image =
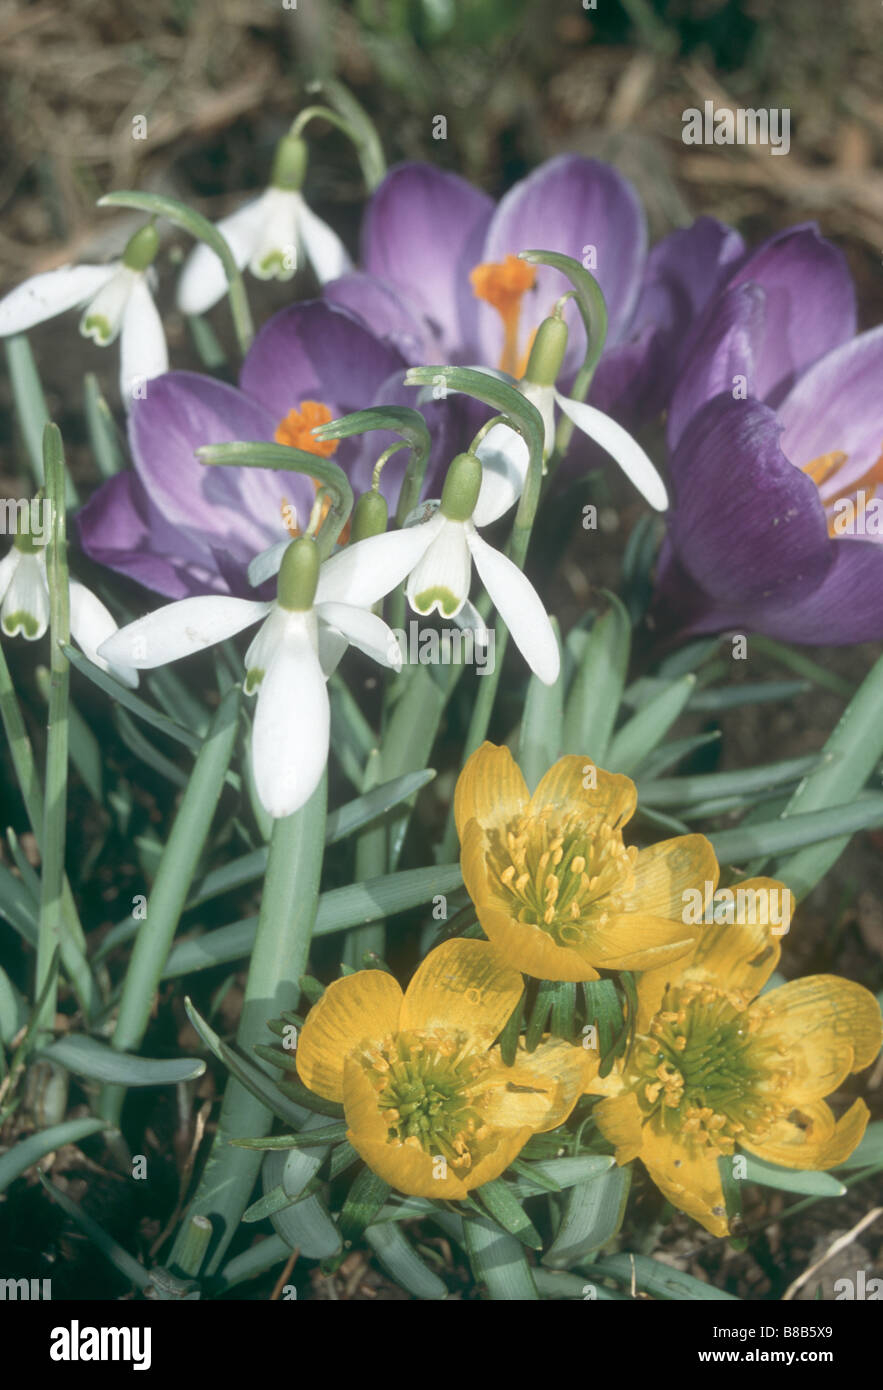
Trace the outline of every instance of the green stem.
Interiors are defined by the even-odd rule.
[[[300,977],[305,973],[317,908],[325,832],[327,781],[324,777],[308,803],[297,813],[274,822],[255,945],[251,960],[236,1044],[250,1057],[253,1046],[267,1040],[267,1022],[284,1011],[297,1009],[300,996]],[[272,1116],[265,1106],[235,1079],[228,1079],[214,1142],[195,1197],[170,1257],[176,1262],[192,1217],[200,1214],[212,1220],[215,1242],[203,1274],[216,1273],[247,1205],[264,1156],[261,1151],[238,1148],[229,1143],[233,1138],[262,1137],[271,1128]]]
[[[136,1051],[143,1039],[161,976],[212,822],[236,740],[240,692],[239,686],[231,688],[221,701],[191,775],[165,847],[149,899],[145,919],[138,933],[125,979],[112,1046],[119,1051]],[[118,1084],[105,1086],[99,1101],[99,1114],[118,1124],[126,1089]]]
[[[61,648],[70,642],[69,580],[66,551],[65,472],[62,438],[57,426],[47,422],[43,435],[43,456],[47,493],[52,515],[52,531],[46,564],[50,598],[50,679],[38,945],[35,989],[38,996],[49,978],[51,964],[61,945],[67,808],[69,664]],[[52,1033],[58,992],[54,982],[47,992],[34,1033],[37,1045]]]

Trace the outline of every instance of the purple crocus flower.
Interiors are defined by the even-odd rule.
[[[665,636],[745,630],[802,643],[845,644],[881,638],[883,628],[883,326],[856,337],[854,291],[843,256],[811,227],[799,227],[773,237],[743,264],[694,330],[669,414],[670,472],[676,495],[659,565],[653,621]]]
[[[520,375],[534,331],[571,284],[549,267],[532,268],[514,259],[524,249],[545,249],[569,255],[592,269],[606,297],[609,320],[607,343],[589,398],[603,409],[635,424],[663,407],[676,370],[677,349],[692,321],[744,251],[739,235],[708,217],[668,235],[648,255],[646,222],[634,187],[610,165],[575,155],[562,155],[546,162],[510,190],[498,204],[458,176],[420,163],[406,163],[390,171],[369,204],[362,232],[362,270],[326,285],[325,296],[357,313],[414,363],[438,362],[482,365]],[[573,304],[565,310],[571,335],[561,379],[570,383],[585,355],[585,333]]]
[[[190,372],[170,372],[151,382],[145,398],[134,403],[128,426],[135,471],[119,474],[100,487],[78,516],[82,546],[93,559],[172,599],[203,593],[249,594],[246,567],[257,554],[305,527],[315,498],[315,485],[304,474],[202,465],[194,453],[200,446],[235,441],[280,441],[330,457],[345,469],[357,495],[370,487],[373,463],[390,438],[381,433],[321,446],[311,435],[312,427],[346,413],[392,399],[406,364],[400,352],[383,342],[345,308],[321,301],[302,302],[277,313],[260,331],[242,365],[239,388]],[[388,497],[394,500],[405,464],[402,450],[383,471],[382,484]]]

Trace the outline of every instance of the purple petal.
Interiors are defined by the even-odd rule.
[[[788,395],[778,412],[783,426],[782,449],[799,468],[820,456],[836,451],[847,453],[848,461],[822,492],[825,497],[843,495],[849,484],[866,473],[879,458],[883,449],[883,325],[835,349],[810,369]]]
[[[371,275],[356,270],[324,286],[324,298],[354,314],[377,338],[397,352],[412,366],[441,361],[443,353],[442,345],[418,307],[407,300],[406,296],[391,284]]]
[[[327,404],[334,417],[369,406],[384,380],[407,365],[401,354],[383,343],[349,310],[318,300],[297,303],[274,315],[257,336],[244,361],[240,377],[241,389],[268,410],[274,427],[305,400]]]
[[[483,259],[481,251],[493,206],[492,200],[460,177],[422,163],[406,163],[390,171],[375,193],[366,212],[362,234],[362,256],[365,270],[395,286],[426,316],[441,343],[445,362],[460,363],[476,359],[477,305],[471,291],[469,272]]]
[[[791,642],[839,646],[883,639],[883,545],[864,540],[840,539],[828,541],[831,563],[819,585],[810,585],[787,601],[762,600],[740,604],[717,604],[701,591],[666,544],[657,567],[657,586],[651,624],[664,642],[675,633],[678,639],[730,630],[753,632]]]
[[[833,561],[822,502],[812,480],[789,462],[779,447],[780,426],[772,410],[754,400],[735,401],[723,395],[706,405],[689,426],[672,458],[671,469],[676,494],[669,533],[681,564],[707,595],[725,607],[763,600],[792,600],[819,584]]]
[[[670,449],[674,450],[688,424],[707,402],[722,393],[732,395],[741,376],[742,399],[747,394],[760,396],[754,389],[756,374],[756,356],[763,334],[764,296],[760,288],[751,283],[727,289],[716,302],[714,314],[708,319],[703,330],[695,338],[680,368],[667,419],[667,436]]]
[[[735,262],[743,257],[744,245],[739,234],[711,217],[700,217],[688,228],[677,229],[657,243],[649,253],[639,300],[629,331],[629,339],[605,352],[594,379],[591,399],[596,405],[633,425],[651,419],[668,405],[689,330],[710,299],[721,289]]]
[[[130,417],[130,439],[136,470],[149,497],[170,523],[201,544],[226,548],[240,564],[246,564],[255,553],[286,534],[281,517],[281,498],[286,495],[300,512],[308,509],[315,492],[308,478],[243,468],[239,469],[201,464],[195,452],[200,446],[223,442],[272,440],[275,422],[260,405],[233,387],[193,373],[173,372],[150,382],[145,400],[135,402]]]
[[[104,483],[77,513],[76,520],[83,549],[90,558],[164,596],[175,599],[201,594],[230,592],[229,587],[218,571],[210,549],[201,546],[188,534],[171,526],[150,500],[134,473],[124,471]]]
[[[605,295],[609,316],[608,340],[612,346],[621,340],[636,305],[646,253],[647,235],[643,209],[633,186],[611,166],[575,155],[562,155],[541,165],[534,173],[514,186],[502,200],[489,226],[481,262],[502,262],[507,255],[530,249],[560,252],[582,262],[589,246],[595,248],[595,275]],[[571,287],[564,276],[548,268],[538,268],[536,289],[525,299],[522,338],[551,311],[557,298]],[[483,360],[496,367],[500,359],[503,332],[498,314],[488,306],[482,304],[480,325]],[[578,316],[571,308],[567,319],[573,326],[564,375],[576,370],[585,352],[585,336]]]
[[[754,394],[773,406],[779,403],[804,369],[855,334],[856,324],[855,292],[843,252],[822,237],[815,225],[807,224],[776,234],[747,259],[730,281],[731,286],[754,283],[764,291],[764,331],[755,366]]]

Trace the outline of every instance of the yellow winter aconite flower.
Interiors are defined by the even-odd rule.
[[[636,809],[636,788],[629,778],[600,770],[582,756],[564,756],[545,774],[532,796],[508,749],[485,742],[466,762],[455,789],[455,811],[464,881],[486,935],[513,966],[534,977],[557,981],[595,981],[600,969],[646,970],[684,955],[693,944],[697,927],[685,924],[685,903],[699,892],[704,903],[718,882],[718,866],[710,841],[698,834],[676,837],[642,850],[624,845],[622,831]]]
[[[773,913],[759,912],[756,921],[717,922],[705,927],[690,955],[672,966],[647,972],[638,984],[637,1037],[625,1064],[603,1081],[595,1078],[588,1090],[607,1096],[594,1111],[600,1130],[616,1147],[620,1165],[639,1156],[665,1197],[718,1237],[729,1233],[717,1157],[732,1154],[735,1146],[777,1165],[797,1169],[825,1169],[844,1161],[861,1141],[870,1112],[858,1099],[837,1122],[825,1100],[848,1076],[872,1063],[883,1041],[883,1020],[875,997],[863,986],[829,975],[812,976],[783,985],[757,997],[777,965],[780,953]],[[759,902],[788,891],[771,880],[752,880],[742,885]]]
[[[295,1057],[301,1081],[317,1094],[343,1103],[350,1142],[374,1172],[406,1195],[456,1199],[500,1175],[533,1134],[553,1129],[564,1121],[587,1086],[595,1064],[591,1053],[560,1039],[547,1039],[530,1054],[520,1050],[512,1067],[504,1066],[496,1039],[522,996],[523,979],[488,942],[456,939],[433,950],[421,964],[404,994],[393,977],[379,970],[358,972],[333,982],[306,1018]]]

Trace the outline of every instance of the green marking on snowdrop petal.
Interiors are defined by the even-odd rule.
[[[20,610],[14,613],[5,615],[2,621],[3,631],[11,637],[21,634],[28,640],[34,640],[38,635],[40,624],[34,615],[24,610]]]
[[[263,680],[266,673],[264,669],[260,668],[252,668],[247,672],[244,684],[244,694],[249,695],[253,695]]]
[[[461,601],[448,587],[436,585],[414,596],[413,605],[416,611],[424,615],[429,614],[436,603],[444,616],[451,617],[457,612],[461,605]]]
[[[92,313],[86,316],[83,321],[81,331],[83,336],[91,338],[100,346],[107,346],[113,338],[113,332],[109,321],[104,315]]]

